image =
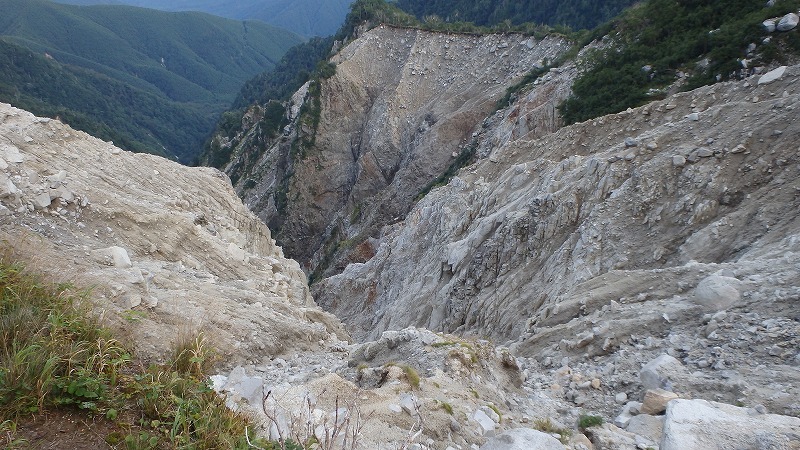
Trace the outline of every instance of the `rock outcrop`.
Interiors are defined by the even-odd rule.
[[[305,276],[296,262],[285,258],[272,239],[269,230],[238,200],[226,176],[215,169],[185,167],[159,157],[125,152],[108,143],[76,131],[58,121],[39,118],[5,104],[0,104],[0,226],[4,241],[31,257],[42,269],[94,286],[93,297],[97,310],[135,341],[139,356],[156,358],[166,352],[174,341],[190,333],[204,332],[230,363],[261,362],[261,358],[297,349],[317,348],[322,341],[346,337],[337,319],[319,309],[310,297]]]
[[[439,33],[382,26],[369,31],[339,51],[330,61],[336,65],[336,74],[320,83],[318,97],[300,96],[289,110],[298,113],[298,104],[305,101],[307,114],[298,116],[278,142],[264,141],[259,125],[254,126],[242,137],[226,170],[236,182],[236,187],[248,206],[274,229],[287,254],[299,260],[309,272],[320,274],[340,271],[347,262],[363,262],[373,254],[370,237],[377,237],[380,227],[403,219],[420,192],[460,157],[474,153],[476,140],[484,121],[508,88],[532,69],[552,61],[569,48],[569,42],[559,37],[536,38],[513,34],[479,36]],[[548,93],[528,100],[529,113],[514,115],[508,120],[517,127],[505,127],[501,134],[539,135],[551,132],[560,125],[554,108],[570,89],[553,87]]]

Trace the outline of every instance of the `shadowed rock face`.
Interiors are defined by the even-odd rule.
[[[683,94],[634,110],[565,128],[539,139],[512,139],[417,204],[404,221],[384,229],[374,257],[314,286],[315,298],[366,337],[376,337],[383,331],[413,325],[443,331],[488,336],[500,341],[515,340],[519,351],[531,355],[557,343],[567,352],[602,353],[643,325],[666,332],[671,326],[664,316],[696,320],[718,304],[728,308],[777,302],[774,309],[784,308],[768,279],[787,279],[786,295],[798,295],[797,249],[798,223],[798,141],[800,129],[796,119],[800,96],[796,90],[798,67],[790,67],[781,81],[757,86],[756,80],[718,85]],[[712,274],[719,277],[704,282],[695,294],[695,287]]]
[[[510,85],[545,60],[553,60],[569,47],[565,39],[548,37],[541,41],[521,35],[498,35],[478,36],[437,34],[418,30],[381,27],[371,30],[344,48],[331,61],[337,65],[336,74],[321,84],[319,123],[314,144],[303,147],[296,142],[298,135],[308,137],[313,129],[295,122],[292,135],[275,145],[256,143],[257,126],[248,131],[252,139],[244,138],[227,170],[238,180],[236,187],[251,210],[277,230],[276,237],[289,255],[299,260],[309,272],[327,273],[341,270],[347,262],[366,260],[375,250],[358,247],[383,226],[403,219],[420,191],[448,168],[462,150],[474,144],[473,136]],[[528,128],[551,133],[559,124],[553,115],[547,121],[531,121]],[[238,175],[246,160],[253,166],[249,173]]]

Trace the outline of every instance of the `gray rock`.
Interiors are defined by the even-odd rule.
[[[796,448],[800,443],[800,418],[771,414],[750,415],[746,408],[741,408],[730,405],[702,400],[679,400],[671,401],[667,408],[664,426],[664,432],[660,447],[661,450],[698,450],[745,449],[787,449]],[[765,442],[788,442],[787,446],[764,446]]]
[[[627,431],[644,437],[654,442],[658,442],[662,439],[665,416],[657,416],[642,414],[631,418],[626,429]]]
[[[730,153],[735,154],[743,153],[747,150],[745,146],[741,144],[737,145],[737,146],[730,150]]]
[[[640,370],[640,380],[645,389],[664,389],[671,390],[675,380],[682,379],[688,377],[688,372],[681,362],[675,358],[667,354],[663,354],[648,363]]]
[[[781,66],[761,76],[758,81],[758,85],[764,85],[769,84],[782,78],[787,68],[786,66]]]
[[[488,440],[484,445],[480,447],[480,450],[564,450],[567,448],[553,437],[543,432],[536,430],[524,428],[510,430]]]
[[[628,397],[626,393],[622,392],[615,395],[615,402],[619,404],[623,404],[627,401]]]
[[[771,33],[775,31],[776,29],[776,21],[771,19],[762,22],[762,24],[766,32]]]
[[[709,149],[706,147],[701,147],[697,149],[697,153],[698,157],[705,158],[712,156],[713,156],[713,151]]]
[[[678,167],[682,167],[685,166],[686,162],[687,162],[685,157],[681,155],[674,155],[672,158],[672,162],[674,166]]]
[[[627,403],[623,408],[619,415],[614,419],[614,425],[620,428],[626,428],[631,418],[638,414],[640,409],[642,405],[640,402],[632,402]]]
[[[776,27],[777,31],[785,32],[794,29],[800,22],[800,15],[793,13],[788,13],[782,18],[781,18]]]
[[[412,416],[417,415],[418,411],[417,404],[418,404],[416,398],[412,395],[404,394],[400,396],[399,404],[403,411]]]
[[[699,119],[699,113],[695,112],[694,112],[687,115],[686,118],[692,121],[698,121]]]
[[[704,307],[707,311],[720,311],[728,308],[739,302],[741,298],[740,288],[741,282],[736,278],[713,275],[702,280],[695,289],[694,301],[699,305]]]
[[[34,197],[33,202],[35,208],[40,209],[44,209],[49,207],[51,203],[51,198],[49,193],[43,193]]]
[[[625,147],[635,147],[639,145],[637,140],[631,137],[627,137],[626,139],[625,137],[624,143]]]

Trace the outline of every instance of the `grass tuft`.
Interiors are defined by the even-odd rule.
[[[408,365],[402,365],[401,367],[409,384],[414,388],[419,388],[420,384],[420,377],[417,371],[412,367]]]
[[[544,419],[536,419],[533,424],[535,429],[546,433],[555,434],[559,435],[559,439],[561,443],[566,445],[572,435],[572,431],[568,429],[559,427],[552,422],[550,418]]]
[[[108,420],[118,428],[105,437],[107,443],[118,448],[141,449],[171,448],[214,449],[248,449],[253,445],[266,449],[280,448],[271,443],[246,435],[249,424],[247,418],[227,408],[223,399],[210,388],[207,374],[214,362],[214,353],[202,334],[183,336],[175,342],[169,363],[144,368],[134,363],[130,352],[106,329],[101,326],[92,314],[87,291],[77,289],[70,285],[48,283],[44,275],[32,273],[5,257],[0,256],[0,443],[5,448],[18,448],[25,443],[17,437],[16,422],[33,414],[66,408],[83,412],[95,420]]]

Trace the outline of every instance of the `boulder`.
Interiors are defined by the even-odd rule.
[[[782,17],[776,26],[777,31],[785,32],[794,29],[800,22],[800,18],[797,14],[793,13],[789,13]]]
[[[773,414],[759,414],[756,410],[703,400],[683,400],[679,399],[670,402],[667,408],[664,426],[664,432],[660,447],[661,450],[720,450],[725,449],[796,448],[800,447],[800,418]]]
[[[540,450],[566,450],[565,446],[552,436],[546,433],[536,430],[524,428],[510,430],[488,440],[484,445],[480,447],[480,450],[529,450],[533,449]]]
[[[724,310],[734,305],[740,301],[741,297],[740,290],[741,282],[735,278],[716,275],[712,275],[702,280],[696,287],[694,299],[696,303],[710,311],[719,311]]]
[[[659,414],[665,411],[668,403],[670,401],[678,398],[677,394],[663,389],[651,389],[646,391],[643,400],[641,410],[640,410],[642,414],[650,415]]]
[[[645,389],[666,389],[670,390],[677,380],[688,379],[689,373],[680,361],[673,357],[667,354],[663,354],[648,363],[640,370],[640,380]]]
[[[766,32],[771,33],[775,31],[776,29],[776,21],[771,19],[762,22],[762,24]]]
[[[768,84],[780,79],[784,74],[786,70],[787,66],[781,66],[761,76],[758,81],[758,85],[763,85]]]

